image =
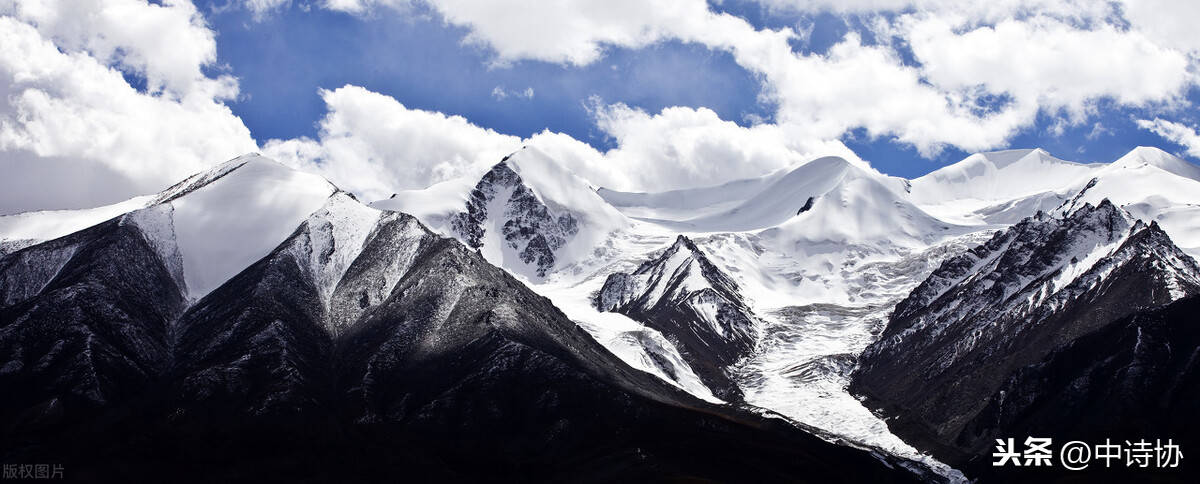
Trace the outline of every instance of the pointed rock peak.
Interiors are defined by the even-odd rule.
[[[1147,228],[1145,222],[1138,218],[1130,228],[1129,232],[1132,234]],[[1158,227],[1157,222],[1153,222],[1153,228],[1157,229]]]
[[[704,254],[693,241],[680,233],[676,238],[672,244],[659,256],[643,264],[643,266],[654,266],[663,263],[677,254],[683,253],[688,256],[704,265],[710,264]]]
[[[677,236],[677,237],[669,250],[673,251],[677,251],[681,248],[685,248],[692,252],[699,252],[699,250],[695,244],[689,238],[681,234]]]
[[[483,184],[487,183],[491,184],[498,183],[506,185],[511,185],[523,182],[518,172],[509,164],[508,155],[503,160],[494,165],[484,176],[479,183]]]
[[[1112,203],[1108,198],[1103,198],[1096,206],[1086,203],[1081,207],[1075,210],[1067,217],[1067,221],[1077,224],[1095,222],[1100,223],[1114,231],[1123,231],[1134,224],[1134,218],[1123,209]]]

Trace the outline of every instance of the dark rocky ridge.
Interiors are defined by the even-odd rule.
[[[741,400],[741,392],[726,369],[752,352],[756,342],[755,323],[756,317],[743,300],[736,283],[708,260],[701,250],[687,237],[680,235],[673,244],[657,257],[642,264],[632,273],[616,273],[609,275],[596,297],[597,308],[624,314],[659,331],[679,349],[681,355],[716,396],[727,401]]]
[[[1120,443],[1142,439],[1152,442],[1169,439],[1181,447],[1184,458],[1178,469],[1159,469],[1091,468],[1087,474],[1071,473],[1076,478],[1130,482],[1152,478],[1166,482],[1188,482],[1185,475],[1193,465],[1188,459],[1190,450],[1200,446],[1200,423],[1195,414],[1200,394],[1200,297],[1192,296],[1166,306],[1137,312],[1071,342],[1035,363],[1019,369],[1006,380],[1000,391],[988,398],[982,411],[965,426],[965,434],[984,439],[1018,436],[1049,437],[1060,444],[1073,440],[1102,443],[1107,439]],[[983,475],[994,471],[989,456],[977,456],[964,464],[964,470],[972,474]],[[1054,473],[1038,472],[1039,477],[1052,478]],[[1066,477],[1069,473],[1059,468],[1057,477]],[[1010,468],[1009,477],[1018,473]]]
[[[557,213],[545,205],[523,181],[519,174],[508,165],[507,157],[485,174],[471,192],[465,210],[451,217],[450,222],[451,229],[462,238],[467,245],[475,249],[482,248],[488,217],[503,217],[502,236],[508,247],[516,251],[522,262],[534,266],[539,276],[544,276],[556,264],[555,252],[569,241],[579,231],[578,222],[570,212]],[[508,194],[502,214],[488,213],[488,207],[498,196]]]
[[[1122,211],[1106,201],[1096,207],[1086,206],[1061,219],[1041,215],[1025,220],[970,251],[945,263],[896,307],[882,336],[861,355],[849,390],[866,398],[866,405],[883,411],[893,432],[952,465],[992,452],[993,433],[978,431],[989,401],[997,398],[1013,375],[1073,342],[1110,326],[1114,321],[1138,311],[1161,306],[1186,295],[1200,293],[1200,266],[1176,247],[1158,226],[1134,222]],[[1085,258],[1092,248],[1115,244],[1115,251],[1092,260]],[[1069,277],[1073,265],[1085,264],[1077,277]],[[1051,394],[1064,391],[1062,387],[1047,387],[1039,390]]]
[[[188,308],[168,264],[141,230],[123,217],[0,257],[0,348],[7,357],[0,371],[0,444],[4,462],[63,462],[71,479],[102,481],[168,480],[177,482],[446,480],[601,481],[621,480],[834,481],[933,479],[917,464],[829,443],[786,423],[734,407],[708,404],[621,362],[551,304],[458,242],[431,234],[407,215],[391,213],[380,219],[335,288],[327,310],[303,249],[313,228],[304,223],[279,247]],[[411,262],[396,266],[397,250],[412,251]]]

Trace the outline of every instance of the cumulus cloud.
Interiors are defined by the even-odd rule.
[[[851,160],[858,160],[857,156],[838,141],[822,141],[808,137],[787,125],[761,124],[750,127],[742,127],[733,122],[720,119],[716,113],[706,108],[671,107],[653,115],[622,104],[599,107],[595,113],[598,126],[616,141],[617,147],[604,154],[608,167],[629,177],[625,180],[613,180],[611,188],[634,190],[665,190],[717,184],[735,179],[752,177],[826,155],[839,155]]]
[[[756,29],[744,19],[711,11],[704,0],[633,1],[575,0],[535,4],[518,0],[429,0],[425,3],[441,14],[446,22],[469,29],[466,41],[491,47],[499,63],[528,59],[579,65],[596,61],[608,46],[637,48],[666,39],[694,43],[731,53],[738,64],[764,78],[763,97],[777,105],[776,121],[808,138],[835,139],[862,128],[872,137],[893,137],[931,156],[948,144],[971,152],[999,147],[1020,130],[1033,125],[1039,113],[1068,117],[1064,123],[1082,123],[1097,100],[1111,98],[1128,107],[1175,102],[1196,81],[1186,22],[1173,8],[1155,8],[1081,0],[999,0],[991,2],[962,2],[955,0],[758,0],[770,8],[810,12],[827,11],[865,15],[881,43],[866,43],[853,31],[825,53],[795,53],[791,43],[804,40],[807,34],[790,29]],[[376,6],[408,7],[411,0],[344,0],[338,8],[358,13]],[[1166,34],[1148,35],[1141,30],[1124,28],[1119,14],[1130,11],[1134,26],[1169,27]],[[905,62],[899,46],[912,53],[914,62]]]
[[[621,190],[656,190],[715,184],[763,173],[829,153],[857,160],[839,139],[854,131],[899,140],[930,156],[948,144],[971,152],[998,147],[1044,114],[1051,115],[1051,131],[1086,122],[1102,98],[1127,107],[1179,107],[1184,92],[1195,84],[1199,46],[1188,22],[1191,5],[1160,5],[1161,1],[1005,0],[984,3],[947,0],[758,0],[772,9],[862,15],[871,32],[850,32],[824,52],[802,53],[793,48],[809,34],[789,28],[757,28],[742,18],[713,11],[705,0],[565,0],[539,4],[518,0],[327,0],[313,4],[365,17],[386,8],[406,12],[419,5],[467,32],[464,41],[491,49],[496,65],[527,59],[579,66],[600,60],[610,47],[638,48],[670,39],[723,51],[762,80],[761,99],[775,107],[771,122],[740,126],[705,108],[669,107],[654,114],[625,104],[590,104],[597,128],[616,146],[605,153],[565,134],[545,131],[524,139],[477,126],[462,117],[408,108],[394,98],[353,86],[319,91],[328,108],[315,137],[266,141],[261,150],[288,164],[323,175],[368,199],[479,172],[522,144],[535,144],[593,183]],[[238,95],[236,78],[220,73],[213,32],[190,1],[86,0],[0,1],[0,150],[7,176],[0,184],[0,211],[92,205],[158,189],[206,165],[258,148],[246,128],[224,103]],[[1138,125],[1188,147],[1195,156],[1196,130],[1168,119],[1141,120]],[[97,177],[106,189],[68,189],[53,173]],[[242,4],[257,16],[287,5],[289,0],[244,0]],[[534,90],[496,86],[492,93],[497,100],[531,99]],[[127,78],[145,80],[139,90]]]
[[[156,191],[210,164],[257,148],[244,124],[221,101],[237,94],[236,80],[229,76],[208,77],[201,68],[216,62],[214,37],[190,3],[170,0],[159,5],[123,0],[96,1],[57,1],[0,3],[0,96],[0,164],[6,176],[0,178],[0,212],[9,213],[28,209],[73,208],[114,202],[138,194]],[[95,175],[100,183],[88,190],[77,190],[76,180]],[[145,89],[140,91],[129,84],[125,75],[144,77]]]
[[[1137,125],[1141,128],[1151,131],[1174,143],[1178,144],[1184,147],[1189,155],[1195,158],[1200,158],[1200,133],[1195,129],[1184,124],[1166,120],[1159,118],[1152,120],[1137,120]]]
[[[66,52],[85,52],[100,63],[145,77],[149,92],[164,93],[177,97],[199,94],[221,98],[231,98],[237,94],[236,81],[230,76],[208,77],[202,73],[202,67],[214,64],[217,55],[214,35],[192,3],[187,0],[167,0],[158,5],[136,0],[50,0],[24,1],[0,0],[0,12],[35,27],[38,33]]]
[[[708,8],[704,0],[667,0],[652,2],[641,0],[564,0],[549,2],[530,2],[522,0],[439,0],[424,2],[409,0],[328,0],[325,8],[353,13],[367,13],[380,6],[404,10],[416,3],[424,3],[434,8],[450,23],[469,27],[471,31],[466,41],[495,48],[498,62],[530,59],[579,65],[589,64],[602,56],[604,48],[609,45],[638,48],[673,36],[673,30],[680,22],[694,22],[697,16],[708,15]]]
[[[522,139],[476,126],[460,116],[449,116],[441,113],[408,108],[393,98],[355,86],[345,86],[337,89],[319,91],[328,111],[319,124],[318,137],[267,141],[263,147],[263,154],[301,169],[321,174],[342,188],[359,194],[368,199],[385,197],[397,190],[423,188],[437,182],[475,172],[480,173],[504,155],[520,148]]]
[[[614,140],[617,147],[604,153],[566,134],[544,131],[524,139],[480,127],[462,117],[409,108],[388,96],[350,85],[320,93],[328,108],[316,139],[269,140],[263,147],[264,154],[295,167],[318,173],[367,200],[385,198],[396,190],[421,188],[461,176],[477,177],[506,154],[533,144],[570,170],[597,185],[622,190],[659,190],[718,184],[732,179],[750,177],[826,155],[837,155],[862,162],[839,141],[805,140],[783,126],[767,124],[745,127],[720,118],[711,109],[672,107],[654,115],[622,104],[604,105],[595,101],[591,109],[599,128]]]
[[[1121,0],[1122,13],[1135,30],[1142,32],[1150,38],[1164,46],[1195,54],[1200,53],[1200,36],[1196,32],[1196,19],[1200,17],[1200,2],[1165,0]]]

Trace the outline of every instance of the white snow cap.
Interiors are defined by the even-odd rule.
[[[1082,164],[1058,159],[1041,149],[1026,149],[973,154],[958,162],[912,180],[912,198],[915,203],[937,205],[966,200],[997,202],[1057,189],[1089,177],[1103,164]]]
[[[1142,166],[1152,166],[1182,177],[1189,178],[1200,182],[1200,167],[1192,164],[1155,147],[1138,146],[1111,164],[1113,167],[1133,169]]]
[[[587,181],[571,172],[550,156],[535,146],[527,146],[509,156],[503,161],[520,176],[526,186],[532,190],[544,204],[555,210],[569,210],[579,219],[584,230],[610,231],[626,227],[629,223],[628,219],[598,195],[597,190]]]
[[[165,193],[174,209],[173,225],[183,263],[183,273],[191,300],[200,298],[267,254],[289,236],[308,216],[321,207],[336,190],[334,186],[319,176],[296,171],[267,158],[254,154],[234,159],[200,175],[201,184],[189,184],[182,190],[170,189]]]

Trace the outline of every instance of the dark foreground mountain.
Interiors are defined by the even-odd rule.
[[[179,260],[196,254],[168,228],[178,221],[169,205],[154,205],[67,236],[25,248],[0,258],[0,461],[7,463],[62,463],[68,479],[98,481],[230,482],[235,481],[337,482],[518,480],[523,481],[706,480],[730,482],[799,481],[826,482],[903,481],[934,478],[916,463],[828,442],[783,421],[736,407],[706,403],[620,361],[550,303],[455,240],[436,236],[407,214],[370,210],[338,191],[266,255],[191,303]],[[237,217],[236,209],[210,217]],[[238,180],[237,167],[222,179]]]
[[[610,274],[595,299],[599,310],[617,312],[642,322],[664,334],[679,349],[681,354],[715,395],[728,401],[740,399],[741,393],[726,369],[751,352],[755,343],[755,316],[743,300],[735,282],[707,259],[701,250],[687,237],[680,235],[673,244],[655,258],[642,264],[634,272]]]
[[[1082,474],[1062,468],[1024,471],[1013,468],[1004,469],[1004,477],[1028,479],[1033,476],[1046,479],[1071,477],[1120,482],[1155,480],[1163,482],[1191,482],[1186,474],[1194,467],[1193,451],[1200,447],[1200,424],[1195,416],[1200,395],[1200,297],[1195,295],[1160,308],[1140,311],[1075,340],[1033,364],[1015,371],[966,428],[967,434],[999,438],[1032,436],[1052,438],[1057,446],[1073,440],[1103,445],[1107,439],[1126,448],[1132,443],[1144,441],[1155,447],[1170,441],[1181,449],[1182,460],[1177,460],[1178,467],[1158,469],[1158,451],[1150,459],[1148,468],[1125,466],[1125,453],[1110,469],[1097,460]],[[976,456],[962,466],[969,475],[987,475],[995,472],[990,455]]]
[[[1105,405],[1126,406],[1152,412],[1159,405],[1172,408],[1194,408],[1194,401],[1182,393],[1164,390],[1153,401],[1116,400],[1109,402],[1089,402],[1103,391],[1122,392],[1121,382],[1134,382],[1118,364],[1123,349],[1104,347],[1095,334],[1122,335],[1122,319],[1200,293],[1200,268],[1156,225],[1133,220],[1122,210],[1105,201],[1097,206],[1087,205],[1060,219],[1040,214],[1023,221],[959,257],[948,260],[902,302],[898,304],[883,334],[861,357],[850,388],[890,418],[888,424],[900,436],[955,466],[990,458],[996,438],[1038,436],[1046,432],[1067,436],[1087,426],[1138,428],[1133,420],[1107,421],[1129,417],[1129,412],[1105,413]],[[1196,345],[1180,347],[1165,339],[1144,339],[1143,344],[1157,346],[1148,352],[1172,351],[1191,355]],[[1149,370],[1163,380],[1187,375],[1166,364]],[[1040,418],[1049,425],[1044,428],[1031,425]],[[1074,354],[1078,359],[1066,360],[1063,354]],[[1113,439],[1134,436],[1112,434]]]

